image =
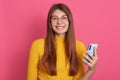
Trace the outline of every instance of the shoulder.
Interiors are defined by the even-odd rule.
[[[38,48],[43,49],[44,48],[44,44],[45,40],[44,38],[39,38],[41,39],[37,39],[32,42],[31,47],[32,48],[38,50],[40,49]]]
[[[82,42],[78,40],[76,40],[76,47],[85,47],[85,44]]]
[[[39,56],[42,56],[44,51],[44,45],[45,39],[43,38],[39,38],[41,39],[37,39],[32,42],[31,48],[31,52],[35,54],[34,55],[36,54],[34,53],[39,54]]]
[[[45,38],[39,38],[41,39],[37,39],[32,42],[32,45],[39,45],[44,44],[45,40]]]

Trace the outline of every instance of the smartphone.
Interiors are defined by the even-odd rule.
[[[95,52],[94,53],[94,48],[98,49],[96,48],[98,48],[98,44],[96,44],[90,43],[88,46],[88,50],[86,50],[94,56]]]
[[[95,55],[94,48],[98,48],[98,44],[96,44],[90,43],[88,46],[87,52],[88,51],[93,57]],[[86,57],[86,59],[85,62],[86,60],[85,65],[87,61],[88,62],[90,63],[90,62]],[[86,56],[87,57],[91,58],[87,53]]]

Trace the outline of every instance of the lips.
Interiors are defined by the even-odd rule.
[[[59,30],[64,28],[64,26],[56,26],[57,30],[58,28]]]

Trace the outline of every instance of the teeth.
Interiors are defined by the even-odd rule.
[[[65,27],[59,26],[55,27],[58,29],[63,29]]]

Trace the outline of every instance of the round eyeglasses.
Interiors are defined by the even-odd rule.
[[[54,15],[51,19],[52,22],[55,23],[56,23],[60,20],[64,23],[68,22],[68,17],[66,16],[60,17],[62,18],[54,17]]]

